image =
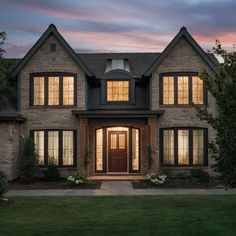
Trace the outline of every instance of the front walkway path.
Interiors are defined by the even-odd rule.
[[[131,182],[127,181],[103,181],[100,189],[82,189],[78,190],[74,189],[62,189],[40,190],[10,190],[7,194],[7,196],[104,196],[125,195],[225,195],[236,194],[236,188],[227,190],[221,189],[163,189],[133,189]]]

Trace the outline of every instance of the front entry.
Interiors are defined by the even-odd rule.
[[[127,131],[108,131],[108,172],[127,172],[127,159],[128,161],[127,152],[128,152],[127,145]]]

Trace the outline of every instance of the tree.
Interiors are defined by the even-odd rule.
[[[223,58],[224,62],[220,65],[220,69],[218,74],[214,76],[211,75],[205,71],[200,74],[201,79],[206,83],[206,87],[215,99],[219,113],[217,117],[215,117],[205,109],[202,109],[196,106],[197,116],[202,120],[204,120],[215,129],[216,133],[216,138],[215,142],[209,144],[209,151],[212,158],[214,158],[215,162],[212,166],[214,170],[220,173],[226,182],[227,185],[234,186],[236,183],[236,51],[228,52],[223,49],[219,41],[216,41],[216,46],[212,48],[215,53]]]
[[[12,70],[13,70],[16,64],[16,61],[14,60],[4,59],[3,55],[5,51],[2,47],[4,44],[5,39],[6,41],[6,33],[4,32],[0,32],[0,108],[5,104],[7,100],[14,98],[16,89],[15,88],[15,82],[11,77]]]

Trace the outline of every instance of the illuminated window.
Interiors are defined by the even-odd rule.
[[[166,165],[173,164],[174,164],[174,131],[172,130],[164,130],[163,133],[163,154],[164,158],[163,160],[163,164],[168,164]]]
[[[63,165],[73,165],[74,154],[73,145],[73,140],[74,136],[73,135],[73,131],[63,131]]]
[[[162,143],[161,150],[161,156],[163,165],[168,165],[181,166],[185,165],[188,166],[207,165],[207,144],[206,146],[207,138],[206,129],[200,128],[166,128],[162,129],[161,136]]]
[[[195,164],[202,165],[204,162],[204,131],[202,130],[193,130],[193,164]]]
[[[192,79],[192,102],[195,104],[201,104],[205,103],[203,101],[203,80],[202,80],[197,76],[193,76]]]
[[[63,106],[67,106],[76,105],[76,81],[75,76],[67,76],[61,75],[59,74],[58,76],[53,74],[54,73],[50,73],[50,75],[42,76],[33,76],[31,84],[31,90],[32,88],[30,104],[34,105]]]
[[[138,171],[139,169],[139,130],[133,128],[132,131],[132,170],[134,171]]]
[[[178,130],[178,164],[181,165],[188,165],[189,163],[189,131],[187,130]]]
[[[59,105],[59,77],[48,77],[48,105]]]
[[[205,104],[206,102],[205,94],[205,90],[203,82],[199,77],[193,74],[189,73],[185,74],[177,73],[178,74],[170,75],[166,75],[161,77],[160,93],[160,104],[167,105],[187,105],[192,103],[192,102],[196,104]]]
[[[33,83],[34,89],[34,97],[33,104],[36,105],[44,105],[45,99],[44,95],[45,93],[44,86],[45,84],[44,77],[34,77],[34,83],[33,81],[34,85]]]
[[[34,134],[35,150],[37,154],[37,158],[39,166],[40,165],[44,165],[44,131],[35,131]]]
[[[63,77],[63,105],[73,105],[74,103],[74,77]]]
[[[38,164],[43,166],[51,164],[54,164],[60,166],[73,166],[75,165],[75,161],[74,145],[76,145],[76,143],[74,143],[75,137],[75,131],[57,130],[51,130],[49,131],[42,130],[38,131],[32,131],[33,133],[33,139],[35,143],[35,148],[38,158]],[[60,141],[62,145],[58,145]],[[47,148],[47,150],[44,149]]]
[[[189,94],[188,81],[188,77],[184,76],[178,76],[178,104],[188,104],[189,102]]]
[[[174,77],[172,76],[167,76],[163,77],[163,104],[174,104]]]
[[[107,81],[107,101],[114,101],[112,102],[121,101],[129,101],[129,81]]]
[[[102,171],[103,169],[103,129],[100,129],[96,130],[96,171]]]
[[[49,164],[53,164],[58,165],[59,153],[58,138],[59,136],[58,131],[49,131],[48,134],[48,160]]]

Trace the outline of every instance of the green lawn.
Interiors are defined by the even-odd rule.
[[[184,235],[188,236],[195,235],[201,236],[204,235],[236,235],[236,196],[139,196],[129,196],[125,197],[19,197],[13,198],[15,204],[8,206],[0,206],[0,235],[3,236],[19,235],[26,236],[42,235],[47,236],[53,235],[58,236],[76,235],[81,236],[92,235],[96,236],[101,235],[120,235],[124,236],[129,235],[169,235],[173,236]]]

